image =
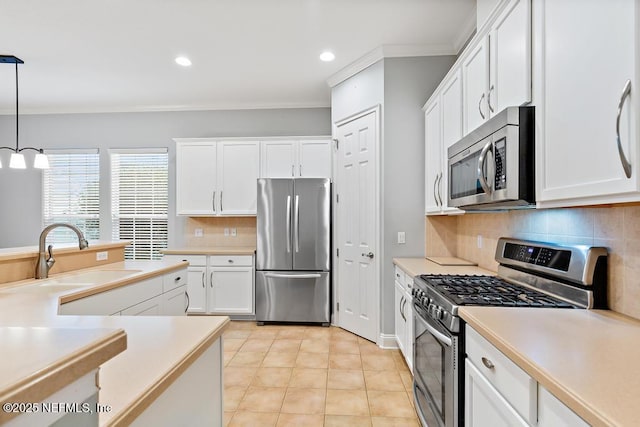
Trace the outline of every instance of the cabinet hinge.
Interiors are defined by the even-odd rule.
[[[339,140],[337,139],[333,139],[334,143],[335,143],[335,147],[336,151],[339,150]]]

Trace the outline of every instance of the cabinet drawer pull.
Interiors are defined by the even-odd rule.
[[[234,263],[234,262],[231,258],[230,260],[229,258],[228,263]]]
[[[495,365],[492,362],[492,361],[484,357],[482,357],[481,360],[485,367],[491,370],[494,369]]]
[[[175,282],[179,282],[181,279],[181,277],[179,276],[174,279]]]
[[[616,121],[616,132],[617,146],[619,155],[626,177],[630,178],[632,174],[632,165],[628,160],[623,150],[620,135],[620,121],[623,107],[625,102],[631,91],[631,81],[627,80],[623,89],[622,95],[621,95],[618,107]]]

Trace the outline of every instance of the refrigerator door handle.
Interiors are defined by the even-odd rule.
[[[286,207],[286,225],[287,223],[286,232],[286,239],[287,253],[291,253],[291,199],[291,195],[287,196]]]
[[[316,273],[312,274],[286,274],[270,273],[266,273],[265,276],[269,278],[278,278],[297,279],[301,279],[320,278],[321,276],[322,275]]]
[[[295,198],[294,217],[294,226],[295,252],[299,252],[299,195],[296,194]]]

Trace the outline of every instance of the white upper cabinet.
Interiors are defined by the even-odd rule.
[[[261,178],[289,178],[294,177],[331,178],[331,139],[310,139],[308,140],[270,140],[261,142],[261,153],[262,173]]]
[[[295,169],[297,161],[297,141],[289,140],[261,141],[261,152],[262,172],[261,177],[266,178],[290,178],[295,176]]]
[[[471,45],[468,52],[463,53],[464,58],[461,64],[463,75],[464,135],[468,134],[491,117],[508,106],[518,106],[531,102],[531,0],[509,0],[490,27],[487,34]]]
[[[637,127],[640,117],[640,97],[636,95],[639,89],[640,2],[633,0],[620,0],[612,1],[590,0],[557,1],[547,0],[534,2],[534,43],[537,52],[534,57],[536,118],[538,135],[537,155],[538,175],[537,199],[541,207],[566,206],[635,201],[640,200],[640,154]]]
[[[298,150],[299,157],[298,164],[298,176],[310,178],[331,178],[332,154],[330,138],[322,140],[303,140],[299,141]]]
[[[487,96],[487,106],[491,115],[499,112],[508,106],[517,106],[531,102],[531,0],[512,0],[493,25],[489,36],[490,40],[490,84]]]
[[[438,187],[442,174],[442,164],[443,158],[442,151],[441,116],[441,109],[440,100],[437,95],[425,106],[425,188],[426,192],[425,197],[425,214],[441,213],[441,203],[438,197]]]
[[[240,215],[256,215],[256,181],[259,175],[259,141],[226,141],[204,140],[193,141],[178,140],[176,148],[176,184],[177,214],[195,216]]]
[[[219,215],[255,215],[257,208],[257,181],[260,169],[260,150],[258,141],[237,141],[229,142],[223,141],[218,143],[218,169]]]
[[[463,103],[464,133],[466,134],[473,130],[483,123],[489,116],[487,97],[489,85],[489,46],[488,39],[484,38],[467,54],[461,65],[464,82],[463,89]]]
[[[448,193],[447,153],[449,147],[460,139],[462,135],[462,78],[460,68],[455,73],[449,76],[443,83],[439,92],[433,97],[425,108],[425,183],[426,187],[425,214],[462,213],[459,209],[448,207],[447,197]]]
[[[202,142],[193,143],[178,143],[176,153],[176,174],[177,186],[176,209],[178,214],[191,215],[211,215],[215,213],[214,203],[217,187],[217,174],[216,170],[217,160],[216,142]]]

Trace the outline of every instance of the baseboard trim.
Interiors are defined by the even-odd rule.
[[[378,346],[384,349],[397,349],[398,347],[396,339],[396,336],[392,334],[380,334],[378,341]]]

